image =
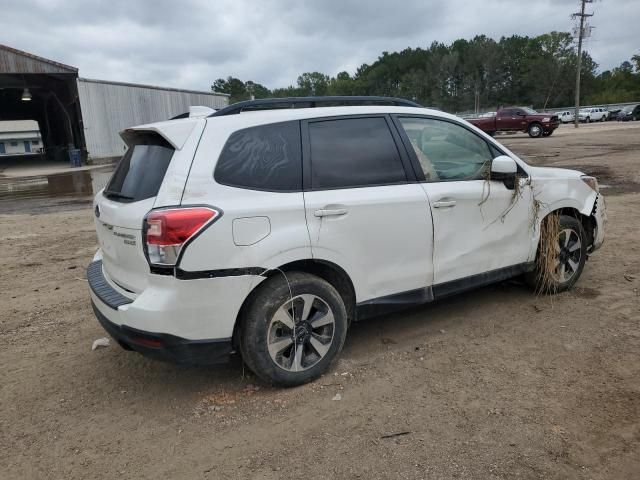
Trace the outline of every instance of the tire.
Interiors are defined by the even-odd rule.
[[[606,120],[606,116],[602,116],[600,120],[601,122],[605,122]]]
[[[538,292],[555,294],[568,290],[577,282],[583,270],[587,255],[586,235],[580,221],[570,215],[559,215],[559,226],[558,244],[559,250],[556,259],[559,263],[552,276],[544,283],[543,273],[537,260],[535,269],[525,275],[525,281]]]
[[[533,123],[531,124],[530,124],[527,130],[530,137],[532,138],[536,138],[541,137],[543,133],[543,129],[541,125],[538,123]]]
[[[332,285],[317,276],[300,272],[286,272],[287,281],[281,273],[268,279],[261,284],[241,317],[240,348],[244,362],[263,381],[277,386],[290,387],[310,382],[326,371],[342,349],[346,336],[348,321],[346,310],[342,297]]]
[[[590,117],[586,117],[585,122],[586,123],[590,123]]]
[[[552,135],[553,134],[553,130],[548,130],[550,131],[544,131],[543,134],[544,137],[548,137]]]

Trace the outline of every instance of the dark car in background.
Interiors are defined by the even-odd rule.
[[[545,136],[550,136],[559,125],[560,121],[556,113],[539,113],[532,109],[525,107],[508,107],[499,109],[493,117],[483,118],[466,119],[471,123],[485,132],[493,136],[497,132],[526,132],[533,138]]]
[[[616,117],[618,121],[631,121],[631,120],[635,121],[640,119],[640,103],[635,105],[628,105],[622,108]]]

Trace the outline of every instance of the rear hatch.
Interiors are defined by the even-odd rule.
[[[122,288],[133,293],[139,293],[146,287],[149,268],[143,249],[142,234],[142,226],[145,215],[153,208],[157,195],[176,150],[169,142],[158,133],[150,131],[129,131],[125,137],[129,147],[104,190],[96,195],[94,203],[96,230],[103,256],[103,267],[109,279]]]

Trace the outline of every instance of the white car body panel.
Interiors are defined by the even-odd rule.
[[[418,183],[386,186],[353,188],[305,192],[306,215],[308,224],[313,258],[331,262],[343,268],[351,278],[354,285],[357,302],[422,288],[432,284],[433,273],[432,264],[433,226],[427,197]],[[333,216],[317,216],[320,210],[341,211],[346,213]]]
[[[135,297],[133,303],[121,306],[116,310],[107,306],[91,291],[91,296],[96,308],[112,322],[118,325],[123,325],[143,331],[164,333],[191,340],[226,339],[232,336],[237,313],[246,297],[256,283],[251,276],[243,276],[183,281],[170,276],[149,275],[149,281],[143,292]]]
[[[487,182],[482,180],[439,182],[422,184],[429,197],[432,206],[434,231],[434,283],[438,284],[526,262],[531,259],[532,236],[528,227],[529,221],[531,194],[528,188],[521,187],[521,197],[514,201],[514,191],[507,189],[502,182]],[[436,207],[440,204],[448,205],[455,202],[452,206]]]

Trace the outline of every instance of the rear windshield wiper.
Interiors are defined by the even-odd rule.
[[[104,189],[103,194],[110,198],[114,198],[133,201],[135,197],[128,196],[123,194],[119,192],[105,190]]]

